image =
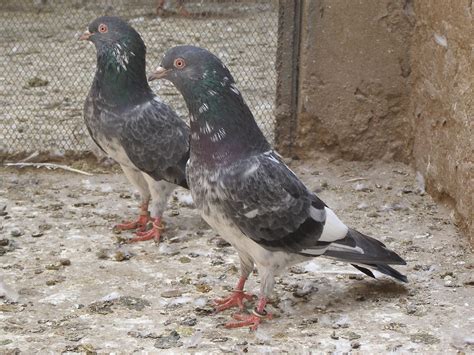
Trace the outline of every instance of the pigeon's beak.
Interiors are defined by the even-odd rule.
[[[92,35],[92,33],[87,30],[79,37],[79,40],[89,40]]]
[[[153,80],[165,78],[170,69],[166,69],[160,66],[148,77],[148,81],[153,81]]]

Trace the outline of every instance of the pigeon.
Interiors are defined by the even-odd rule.
[[[120,18],[104,16],[96,19],[88,25],[88,29],[79,39],[93,42],[97,51],[97,67],[94,79],[84,106],[84,119],[90,135],[94,141],[105,153],[119,164],[130,182],[138,189],[141,197],[140,215],[136,221],[125,222],[114,227],[119,230],[138,229],[137,235],[131,242],[154,239],[159,242],[162,226],[161,219],[169,197],[177,185],[187,188],[185,169],[189,154],[189,127],[168,105],[163,102],[151,90],[146,77],[145,64],[146,47],[138,32]],[[150,223],[152,229],[146,230]],[[151,212],[148,207],[151,202]]]
[[[234,320],[225,325],[230,328],[248,326],[255,331],[262,320],[271,318],[265,307],[274,285],[275,276],[289,266],[319,256],[323,256],[350,263],[365,274],[374,278],[373,269],[406,283],[408,278],[388,265],[406,265],[405,261],[381,242],[346,226],[336,215],[334,211],[305,186],[272,148],[259,128],[227,68],[215,55],[204,49],[192,46],[177,46],[166,52],[159,67],[150,75],[149,80],[165,78],[172,82],[181,93],[189,110],[191,123],[190,156],[187,167],[187,177],[193,199],[204,220],[238,251],[241,275],[235,289],[229,297],[216,301],[218,311],[237,306],[243,311],[244,302],[251,299],[251,295],[244,292],[244,284],[256,265],[261,282],[260,294],[255,308],[252,313],[234,313]]]
[[[187,10],[184,5],[184,0],[177,0],[176,3],[176,7],[178,15],[180,15],[184,17],[186,17],[190,16],[190,14]],[[157,0],[156,10],[156,14],[159,16],[163,16],[165,12],[165,0]]]

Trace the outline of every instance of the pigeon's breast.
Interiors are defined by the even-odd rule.
[[[123,119],[121,116],[109,110],[107,106],[102,102],[88,97],[85,107],[84,114],[85,122],[93,138],[97,143],[107,154],[110,157],[120,164],[133,168],[137,168],[130,160],[125,150],[121,144],[118,138],[122,129]]]

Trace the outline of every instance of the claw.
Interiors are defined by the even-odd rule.
[[[239,307],[242,311],[244,308],[244,300],[252,300],[254,296],[252,294],[248,294],[241,290],[234,290],[231,295],[225,298],[221,299],[217,299],[213,302],[217,305],[215,310],[218,312],[234,307]]]
[[[122,231],[127,230],[132,230],[136,229],[140,231],[144,231],[146,230],[146,226],[150,218],[148,211],[142,211],[139,217],[136,221],[126,222],[121,223],[114,226],[114,230]]]
[[[136,242],[150,240],[154,238],[155,242],[159,242],[161,237],[161,232],[164,228],[162,224],[161,223],[161,219],[156,217],[153,221],[151,230],[145,231],[141,231],[136,233],[137,237],[132,238],[129,242],[132,243]]]
[[[264,318],[268,320],[272,319],[272,314],[266,312],[261,314],[254,310],[252,314],[245,314],[237,313],[232,316],[238,322],[230,322],[226,323],[225,327],[229,329],[242,327],[249,326],[251,330],[255,331],[261,323]]]

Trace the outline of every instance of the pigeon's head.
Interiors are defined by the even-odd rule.
[[[118,48],[120,51],[125,50],[134,51],[143,49],[145,51],[145,46],[141,37],[137,31],[125,21],[117,17],[107,16],[103,16],[96,19],[89,24],[88,29],[78,38],[81,40],[86,40],[94,43],[98,52],[99,52],[113,48]]]
[[[203,87],[210,89],[218,89],[234,83],[232,76],[227,68],[219,58],[205,49],[187,45],[174,47],[166,52],[159,67],[148,77],[149,81],[163,78],[172,82],[183,94],[192,90],[199,90]]]

